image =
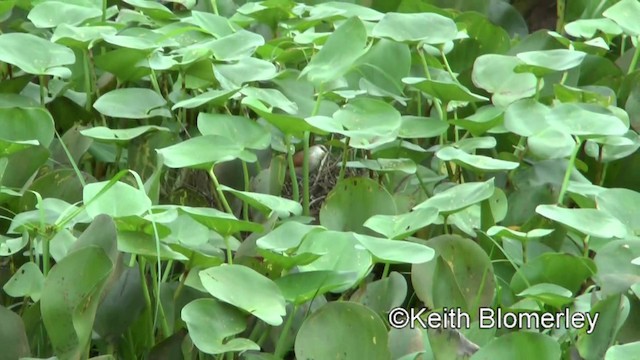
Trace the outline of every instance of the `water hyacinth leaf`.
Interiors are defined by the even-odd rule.
[[[401,125],[398,136],[406,139],[419,138],[430,138],[439,136],[445,132],[450,127],[448,123],[438,118],[411,116],[401,116]]]
[[[601,14],[605,17],[612,20],[618,24],[623,30],[626,35],[635,37],[640,36],[640,24],[637,20],[640,16],[640,3],[634,0],[622,0],[610,7]]]
[[[267,215],[272,211],[276,212],[280,218],[286,218],[292,215],[301,215],[302,211],[302,206],[298,202],[280,197],[267,194],[263,194],[236,190],[224,185],[220,185],[221,190],[231,193],[248,204],[258,209]]]
[[[514,71],[517,66],[525,63],[516,57],[503,55],[488,54],[482,55],[475,60],[472,73],[472,80],[475,85],[493,94],[492,101],[495,106],[504,107],[517,100],[533,96],[536,92],[537,80],[533,74],[527,73],[517,73]]]
[[[288,274],[275,280],[283,295],[286,300],[295,304],[302,304],[326,293],[349,284],[351,275],[333,271],[306,271],[308,272],[292,273]]]
[[[431,224],[436,220],[438,213],[438,209],[431,207],[424,207],[410,212],[398,215],[374,215],[365,222],[364,226],[378,233],[391,239],[401,239],[412,234],[418,230]]]
[[[221,61],[237,61],[251,56],[259,46],[264,45],[264,37],[256,33],[245,30],[242,30],[218,39],[208,44],[208,48],[212,50],[215,59]]]
[[[365,234],[373,234],[363,225],[372,215],[397,215],[396,205],[392,196],[386,189],[374,180],[367,178],[349,178],[341,181],[335,187],[329,194],[321,209],[319,214],[320,224],[330,230],[341,231],[352,231]]]
[[[535,208],[537,213],[549,219],[553,220],[570,227],[577,231],[591,236],[608,239],[615,238],[624,238],[627,234],[627,228],[621,221],[605,212],[597,209],[569,209],[560,207],[556,205],[540,205]]]
[[[240,311],[231,306],[212,299],[202,299],[197,299],[184,306],[181,311],[181,318],[186,324],[189,331],[189,337],[197,348],[202,352],[213,355],[251,350],[258,350],[261,348],[249,339],[234,337],[246,329],[247,324],[245,315]]]
[[[430,95],[435,98],[441,99],[448,102],[451,101],[472,102],[487,101],[488,99],[482,96],[474,94],[468,89],[462,85],[456,82],[449,76],[447,78],[431,79],[411,77],[404,78],[402,79],[403,83],[410,85]]]
[[[640,341],[635,341],[637,342],[632,342],[621,345],[614,345],[610,347],[607,351],[605,355],[605,360],[624,360],[629,359],[636,355],[636,354],[640,353]]]
[[[392,141],[399,132],[401,124],[401,117],[400,112],[387,103],[380,100],[365,98],[359,98],[349,102],[346,106],[334,113],[333,119],[347,130],[341,132],[343,135],[352,137],[350,144],[352,147],[369,149],[375,144],[381,145],[381,143]]]
[[[263,103],[254,98],[243,98],[243,104],[250,108],[263,118],[268,122],[276,127],[281,131],[286,134],[302,137],[305,131],[310,131],[316,133],[325,134],[322,128],[315,127],[308,121],[297,116],[282,114],[272,113],[270,109],[266,108]]]
[[[180,253],[171,249],[168,245],[162,243],[156,244],[153,236],[145,233],[133,231],[120,231],[118,234],[118,250],[125,253],[148,257],[154,259],[182,261],[187,261],[190,259]]]
[[[372,36],[379,37],[389,38],[399,42],[422,42],[426,44],[442,44],[455,39],[458,33],[458,30],[453,20],[444,16],[434,13],[427,12],[411,14],[389,12],[376,24],[372,31]]]
[[[276,89],[265,89],[253,87],[246,87],[239,91],[247,97],[256,99],[267,104],[271,108],[278,108],[286,112],[286,113],[294,115],[298,113],[298,107],[296,103],[290,100],[280,91]]]
[[[407,174],[414,174],[417,169],[416,165],[414,161],[410,159],[373,159],[371,160],[367,160],[353,161],[347,162],[346,166],[352,168],[363,168],[375,171],[382,172],[389,172],[400,171]]]
[[[74,64],[76,59],[72,50],[62,45],[56,44],[31,34],[23,33],[6,33],[0,35],[0,61],[15,65],[27,73],[35,75],[50,75],[65,78],[71,76],[71,70],[62,66]]]
[[[212,35],[217,38],[221,38],[230,35],[236,31],[234,30],[239,30],[239,27],[225,17],[206,12],[196,11],[195,10],[191,12],[191,16],[187,18],[183,18],[181,21],[190,23],[198,26]]]
[[[592,136],[621,136],[626,134],[629,129],[629,127],[609,109],[593,104],[569,103],[563,103],[554,107],[547,116],[547,120],[549,124],[576,136],[587,137]]]
[[[462,311],[469,313],[472,320],[477,318],[478,308],[491,305],[496,291],[492,265],[489,257],[482,248],[473,240],[456,235],[442,235],[431,239],[426,243],[436,251],[436,258],[426,263],[414,264],[411,269],[411,281],[417,295],[429,308],[454,307],[460,307]]]
[[[484,182],[471,182],[453,186],[441,192],[435,194],[430,198],[414,207],[413,210],[429,207],[437,208],[441,214],[453,213],[480,202],[489,198],[494,194],[495,186],[492,178]]]
[[[379,261],[385,263],[401,263],[418,264],[427,262],[433,259],[436,251],[422,244],[407,241],[387,239],[354,233],[353,236]]]
[[[547,117],[550,113],[551,109],[533,99],[523,99],[512,103],[506,108],[504,115],[504,125],[506,129],[518,135],[528,137],[542,132],[550,127]]]
[[[462,150],[451,146],[447,146],[437,151],[436,155],[440,160],[447,161],[452,161],[457,165],[475,170],[484,171],[494,171],[511,170],[518,167],[520,163],[496,159],[482,155],[475,155],[469,154]]]
[[[555,230],[551,229],[534,229],[526,233],[514,230],[507,227],[499,226],[493,226],[487,230],[487,235],[493,237],[493,236],[514,238],[515,239],[524,240],[543,237],[550,234]]]
[[[225,162],[244,157],[243,147],[235,141],[227,137],[216,135],[203,135],[188,139],[177,144],[164,148],[155,150],[164,158],[164,165],[171,168],[186,168],[209,169],[214,164]],[[242,160],[253,162],[255,160],[255,154],[252,158],[246,158]],[[196,158],[192,154],[200,154]]]
[[[587,54],[580,51],[564,49],[554,49],[552,50],[546,50],[522,52],[516,55],[518,59],[522,60],[527,65],[523,66],[518,66],[518,68],[527,71],[531,71],[538,76],[542,76],[551,71],[567,71],[580,65]]]
[[[541,159],[557,159],[569,157],[573,151],[576,145],[576,143],[572,136],[565,131],[560,130],[554,127],[549,127],[527,138],[527,144],[532,154]]]
[[[162,127],[149,125],[147,126],[142,126],[126,129],[111,129],[107,127],[100,126],[82,130],[79,131],[82,135],[99,141],[121,143],[125,143],[148,132],[159,131],[169,131],[169,129]]]
[[[138,189],[122,182],[116,182],[107,190],[102,194],[98,195],[105,187],[109,185],[109,181],[86,184],[83,190],[83,201],[86,206],[86,212],[92,219],[101,214],[105,214],[115,218],[119,217],[134,216],[139,216],[151,208],[152,203],[143,190]]]
[[[40,269],[34,262],[26,262],[15,273],[2,288],[6,294],[15,298],[25,297],[29,297],[35,302],[39,301],[43,286],[44,286],[45,278]]]
[[[571,291],[561,286],[554,284],[538,283],[517,294],[516,296],[536,299],[554,307],[559,308],[573,302],[573,295]]]
[[[638,266],[636,260],[640,255],[640,245],[637,240],[617,240],[606,243],[599,249],[594,259],[598,272],[594,277],[594,281],[600,288],[603,294],[607,295],[618,294],[627,292],[630,288],[640,282],[640,266]]]
[[[105,36],[114,35],[118,32],[114,27],[108,26],[77,26],[62,24],[57,26],[51,38],[51,41],[57,43],[67,46],[81,48],[88,48],[90,44],[102,40]]]
[[[181,108],[190,109],[196,108],[202,106],[206,104],[210,104],[220,106],[225,104],[233,95],[237,93],[239,89],[234,89],[230,90],[211,90],[188,99],[182,100],[174,104],[171,109],[173,110]]]
[[[348,72],[357,60],[368,51],[367,44],[367,32],[363,23],[358,17],[352,17],[340,26],[331,34],[322,48],[311,60],[305,68],[301,71],[300,77],[307,76],[310,82],[317,84],[325,84],[335,80],[341,77]]]
[[[183,206],[167,206],[168,211],[171,212],[177,209],[180,212],[187,214],[200,223],[217,232],[222,235],[230,235],[241,231],[254,232],[258,232],[263,231],[262,225],[255,223],[237,219],[234,215],[211,208],[202,208]],[[163,207],[156,207],[160,209]]]
[[[408,286],[407,281],[404,276],[394,271],[389,273],[388,277],[383,278],[369,283],[366,288],[360,288],[352,295],[350,301],[354,301],[364,305],[380,314],[388,313],[391,309],[401,306],[406,301]]]
[[[381,318],[372,310],[360,304],[349,302],[331,302],[321,307],[306,318],[299,330],[295,340],[295,356],[299,359],[324,359],[335,358],[338,353],[341,359],[348,360],[368,359],[373,360],[386,360],[390,358],[388,346],[388,335],[386,327]],[[317,341],[321,338],[322,342]]]
[[[627,226],[630,232],[635,235],[640,236],[640,218],[634,215],[636,206],[640,200],[640,193],[632,190],[621,188],[610,188],[598,193],[595,199],[598,209],[615,217]]]
[[[74,3],[59,1],[45,1],[36,4],[31,10],[27,17],[37,28],[54,28],[62,24],[75,25],[79,25],[92,18],[100,17],[102,13],[102,9],[88,1],[83,3],[74,4]]]
[[[55,125],[53,117],[45,108],[37,107],[0,107],[0,139],[7,140],[13,142],[19,142],[35,140],[43,146],[48,147],[53,140],[55,131]]]
[[[338,16],[346,18],[357,17],[365,21],[379,21],[384,15],[384,14],[369,7],[359,5],[350,3],[333,1],[319,3],[311,8],[309,12],[309,20],[317,20],[326,19],[330,17]]]
[[[176,17],[171,10],[162,4],[156,1],[146,0],[124,0],[124,2],[135,7],[139,9],[144,13],[155,19],[164,20],[174,19]]]
[[[297,247],[303,240],[307,234],[313,231],[320,231],[324,228],[317,226],[307,225],[296,221],[287,221],[256,241],[256,245],[260,248],[277,252],[283,252]]]
[[[220,64],[214,67],[213,71],[217,80],[222,84],[224,89],[234,89],[239,88],[245,83],[257,81],[265,81],[273,79],[277,74],[277,68],[271,62],[251,57],[245,57],[233,63],[225,64]]]
[[[204,135],[217,135],[226,137],[239,143],[244,147],[256,150],[268,148],[271,144],[271,134],[267,129],[256,122],[246,117],[222,114],[211,114],[202,112],[198,114],[197,122],[198,130]]]
[[[286,314],[285,301],[281,291],[274,282],[248,267],[240,265],[224,265],[200,271],[199,276],[203,286],[211,295],[220,300],[235,306],[257,317],[270,325],[275,326],[281,325]]]
[[[598,31],[614,36],[622,34],[622,29],[613,21],[607,18],[600,18],[598,19],[579,19],[571,22],[565,25],[565,30],[567,34],[576,37],[581,37],[586,39],[590,39],[594,37]]]
[[[370,252],[363,248],[359,241],[354,237],[354,233],[333,231],[323,231],[319,232],[312,232],[307,235],[296,252],[301,253],[324,254],[315,261],[307,265],[299,266],[300,271],[304,272],[309,271],[331,271],[348,273],[348,283],[331,291],[337,293],[342,292],[359,282],[370,271],[373,264],[373,260]]]
[[[3,355],[8,359],[26,359],[31,354],[29,346],[29,342],[23,319],[15,312],[3,306],[0,306],[0,346],[3,350]]]
[[[560,344],[553,338],[544,334],[525,331],[520,332],[515,332],[500,336],[481,348],[469,359],[474,360],[503,359],[516,357],[523,360],[550,359],[560,359],[562,354]]]
[[[97,99],[93,106],[98,111],[103,115],[115,118],[138,119],[144,119],[158,116],[167,117],[171,117],[170,111],[164,107],[166,104],[166,100],[153,90],[145,88],[123,88],[110,91]]]

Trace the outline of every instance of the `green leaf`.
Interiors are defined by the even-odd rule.
[[[211,295],[220,300],[235,306],[257,317],[270,325],[275,326],[281,325],[286,314],[285,300],[280,290],[274,282],[246,266],[238,265],[223,265],[200,271],[199,275],[203,286]]]
[[[383,159],[379,158],[377,159],[369,160],[351,161],[347,162],[346,166],[350,168],[363,168],[379,172],[394,172],[399,171],[403,172],[407,174],[414,174],[417,169],[416,165],[414,161],[410,159]]]
[[[422,42],[428,44],[441,44],[455,39],[458,33],[455,22],[451,19],[435,13],[423,12],[425,13],[408,14],[389,12],[376,24],[372,31],[372,36],[389,38],[399,42]]]
[[[547,118],[551,111],[548,107],[532,99],[523,99],[511,103],[506,109],[504,115],[504,125],[506,129],[518,135],[528,137],[539,133],[551,127]]]
[[[602,13],[603,16],[612,20],[618,24],[622,28],[626,35],[637,37],[640,36],[640,24],[637,20],[640,16],[640,4],[635,0],[622,0],[610,7]]]
[[[110,91],[97,99],[93,106],[98,111],[104,115],[116,118],[137,119],[144,119],[158,116],[167,117],[171,117],[169,110],[165,108],[166,100],[161,96],[152,90],[145,88],[123,88]]]
[[[221,184],[220,189],[233,194],[244,202],[262,211],[266,216],[272,211],[276,212],[280,218],[285,218],[291,215],[301,215],[302,211],[302,207],[298,202],[272,195],[241,191],[222,185]]]
[[[622,121],[610,110],[601,106],[593,104],[569,103],[563,103],[554,107],[547,116],[547,120],[550,126],[556,127],[573,135],[586,137],[587,136],[617,136],[625,135],[628,130],[628,126]]]
[[[622,34],[622,29],[612,20],[605,18],[601,18],[597,19],[579,19],[565,25],[565,30],[570,36],[579,37],[590,39],[594,37],[598,31],[614,36]]]
[[[313,84],[325,84],[335,80],[341,77],[349,71],[358,58],[365,54],[367,50],[367,32],[363,23],[359,18],[353,17],[341,25],[331,34],[322,48],[311,60],[305,68],[301,72],[300,76],[306,76]]]
[[[0,346],[3,350],[3,356],[9,359],[25,358],[31,355],[30,351],[28,338],[25,329],[25,325],[21,317],[17,313],[2,306],[0,306]]]
[[[3,290],[9,295],[16,298],[23,297],[29,297],[36,302],[39,301],[44,283],[45,278],[37,265],[32,262],[27,262],[21,266],[7,283],[3,286]]]
[[[579,336],[577,341],[576,346],[581,357],[587,360],[603,359],[607,351],[616,339],[620,327],[627,319],[628,311],[623,309],[629,307],[629,300],[623,295],[613,295],[597,302],[593,307],[590,312],[592,316],[598,316],[598,321],[592,333],[587,333],[586,330]]]
[[[471,182],[453,186],[441,192],[435,194],[430,198],[414,207],[414,210],[430,207],[438,209],[441,214],[453,213],[464,209],[472,205],[480,202],[489,198],[493,195],[495,189],[493,179],[490,179],[485,182]]]
[[[635,342],[627,343],[623,345],[615,345],[610,347],[606,352],[604,360],[624,360],[629,359],[636,355],[636,354],[640,353],[640,340]]]
[[[90,217],[94,218],[101,214],[105,214],[115,218],[119,217],[134,216],[141,215],[151,208],[152,203],[143,190],[138,189],[119,181],[114,183],[111,187],[102,194],[98,195],[103,189],[109,185],[109,181],[103,181],[86,185],[83,190],[83,201],[86,206],[86,210]]]
[[[520,163],[496,159],[482,155],[473,155],[452,146],[447,146],[437,151],[436,155],[440,160],[447,161],[453,161],[455,164],[475,170],[484,171],[493,171],[512,170],[518,167]]]
[[[42,146],[49,147],[54,137],[54,119],[46,109],[38,107],[0,107],[0,139],[7,140],[13,142],[20,142],[33,140],[37,140]]]
[[[148,125],[150,126],[142,126],[126,129],[111,129],[107,127],[99,126],[88,129],[80,130],[80,133],[84,136],[95,139],[100,141],[117,143],[121,144],[125,144],[131,140],[140,136],[148,132],[159,131],[169,131],[169,129],[163,127]]]
[[[298,332],[295,342],[295,356],[299,359],[326,359],[339,357],[344,360],[358,360],[362,359],[381,360],[386,360],[390,358],[387,330],[383,322],[377,314],[363,305],[351,302],[333,302],[325,305],[311,314],[303,323]],[[322,342],[317,341],[321,338]]]
[[[322,230],[322,227],[303,224],[295,221],[288,221],[261,237],[256,241],[256,245],[260,248],[277,252],[283,252],[297,247],[303,240],[306,235],[313,231],[317,231]]]
[[[567,289],[573,293],[577,293],[585,280],[594,275],[596,271],[596,267],[591,259],[560,253],[546,253],[532,259],[523,265],[513,276],[511,280],[511,288],[516,293],[522,292],[530,286],[542,283],[554,284]]]
[[[364,226],[380,234],[392,239],[401,239],[431,224],[437,219],[438,209],[431,207],[424,207],[411,212],[398,215],[375,215],[369,218],[364,224]]]
[[[570,227],[577,231],[587,235],[602,238],[624,238],[627,234],[627,229],[625,225],[616,218],[598,209],[572,209],[562,208],[556,205],[540,205],[536,207],[536,212],[545,217]]]
[[[516,55],[518,59],[522,60],[528,66],[521,66],[517,67],[527,71],[531,70],[535,75],[542,76],[551,71],[567,71],[580,65],[587,54],[583,52],[579,51],[564,49],[555,49],[553,50],[546,50],[522,52]]]
[[[185,168],[210,169],[213,164],[220,163],[233,160],[237,158],[243,158],[243,160],[252,162],[256,160],[255,155],[243,153],[243,147],[235,141],[227,137],[216,135],[204,135],[191,138],[177,144],[171,146],[155,150],[164,158],[164,165],[171,168]],[[192,156],[199,153],[199,156]]]
[[[435,250],[421,244],[406,241],[386,239],[353,233],[353,235],[379,262],[388,263],[401,263],[418,264],[427,262],[434,258]]]
[[[351,284],[350,274],[346,274],[332,271],[309,271],[298,273],[291,273],[274,280],[282,292],[286,300],[294,304],[299,305],[311,301],[315,298],[335,289]]]
[[[520,331],[506,334],[495,339],[485,346],[484,346],[469,359],[472,360],[480,360],[499,359],[516,358],[526,360],[549,359],[560,359],[562,354],[560,344],[550,336],[538,333],[526,331]]]
[[[214,299],[197,299],[184,306],[181,311],[181,318],[186,324],[189,331],[189,336],[197,348],[204,353],[215,355],[231,352],[238,352],[250,350],[258,350],[261,348],[251,340],[235,336],[245,330],[247,325],[245,316],[238,310],[228,305],[219,302]]]
[[[217,135],[224,136],[237,142],[244,147],[257,150],[265,149],[271,145],[271,135],[267,129],[249,118],[238,116],[218,114],[199,113],[197,120],[198,128],[203,135]]]
[[[536,91],[537,80],[535,76],[529,73],[516,73],[514,68],[524,63],[515,57],[502,55],[488,54],[479,57],[475,60],[472,75],[472,80],[475,85],[493,94],[492,101],[496,106],[504,107],[517,100],[533,96]]]
[[[71,70],[62,66],[74,64],[76,59],[72,50],[64,46],[53,43],[31,34],[23,33],[5,33],[0,36],[0,60],[18,67],[29,74],[38,75],[50,75],[65,78],[71,76]]]
[[[449,124],[438,118],[410,116],[401,116],[401,127],[398,136],[404,138],[430,138],[439,136],[445,132],[449,128]]]
[[[410,85],[432,96],[432,97],[440,99],[446,102],[452,101],[473,102],[487,101],[487,98],[479,95],[474,94],[468,89],[454,80],[447,74],[430,80],[425,78],[413,77],[402,78],[403,83]]]
[[[640,218],[634,215],[635,207],[640,199],[640,193],[628,189],[620,188],[613,188],[611,189],[607,189],[597,194],[595,199],[598,209],[606,213],[615,217],[624,224],[625,224],[629,232],[637,236],[640,236]]]
[[[81,358],[89,345],[91,338],[95,314],[106,282],[113,269],[113,264],[102,248],[91,246],[76,251],[68,255],[51,269],[45,281],[40,301],[41,305],[42,319],[55,352],[59,357],[70,358]]]
[[[54,28],[62,24],[75,25],[80,25],[89,19],[101,16],[102,10],[100,7],[92,6],[93,4],[87,1],[81,4],[76,4],[68,2],[58,1],[52,1],[51,0],[38,3],[32,8],[27,17],[37,28]]]

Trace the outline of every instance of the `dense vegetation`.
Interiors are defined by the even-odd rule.
[[[78,359],[514,359],[632,359],[640,354],[640,170],[640,69],[640,1],[454,1],[450,0],[290,1],[9,0],[0,4],[0,359],[39,358]],[[594,327],[557,318],[546,327],[488,326],[480,314],[499,309],[505,314],[582,316],[597,320]],[[395,307],[421,313],[423,321],[453,309],[468,316],[469,326],[390,327]]]

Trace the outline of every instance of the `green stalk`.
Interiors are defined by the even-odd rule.
[[[213,182],[216,189],[216,192],[218,195],[226,212],[233,215],[233,212],[230,207],[223,192],[220,187],[220,185],[214,172],[214,166],[213,166],[209,169],[208,173],[210,177]]]
[[[557,0],[557,17],[556,32],[562,35],[564,31],[563,27],[564,29],[565,18],[566,0]]]
[[[145,261],[143,257],[138,260],[139,269],[142,280],[141,283],[143,290],[144,298],[147,311],[148,309],[149,317],[148,321],[151,325],[150,332],[150,339],[154,339],[155,335],[154,332],[154,328],[153,324],[154,324],[153,314],[151,310],[152,308],[151,300],[147,283],[145,275]]]
[[[45,92],[46,90],[44,85],[45,77],[44,75],[40,75],[39,78],[40,97],[40,102],[43,107],[45,104],[45,100],[46,94]]]
[[[242,161],[243,174],[244,180],[244,190],[247,192],[251,191],[249,173],[247,163],[244,161]],[[245,221],[249,221],[249,214],[248,203],[245,201],[243,201],[243,217]]]
[[[89,51],[85,49],[84,54],[84,59],[83,63],[84,71],[84,77],[85,75],[84,83],[86,95],[85,106],[85,110],[90,113],[92,106],[92,95],[93,91],[92,86],[92,77],[90,67],[89,55]]]
[[[305,130],[304,134],[303,149],[304,153],[303,164],[303,214],[308,217],[310,213],[310,197],[309,174],[309,148],[310,132]]]
[[[290,139],[289,135],[285,135],[285,145],[287,149],[287,157],[288,161],[289,173],[291,179],[292,185],[292,200],[299,202],[300,198],[297,177],[295,171],[295,165],[293,159],[293,153],[291,147]]]
[[[210,4],[211,8],[215,15],[219,15],[219,9],[218,11],[217,1],[215,0],[210,0]]]
[[[293,322],[293,319],[298,309],[297,305],[294,305],[291,313],[287,319],[281,332],[275,349],[275,357],[281,359],[283,358],[287,350],[285,346],[287,340],[287,336],[290,330],[291,326]]]
[[[46,278],[50,269],[50,237],[48,236],[42,236],[43,258],[43,274]]]
[[[570,179],[571,174],[573,170],[575,161],[578,153],[582,145],[582,141],[578,139],[570,157],[569,162],[566,169],[562,185],[557,201],[558,205],[562,204],[565,194],[567,190]]]
[[[627,74],[629,74],[634,71],[637,65],[640,55],[640,37],[637,39],[639,43],[638,45],[639,46],[635,48],[634,54],[628,70]]]
[[[232,251],[230,247],[229,236],[230,235],[225,235],[224,238],[224,244],[225,242],[227,261],[229,265],[232,265],[233,264],[233,260]]]
[[[346,137],[345,145],[343,151],[343,155],[341,167],[339,174],[338,181],[339,182],[344,178],[345,174],[346,165],[348,156],[349,145],[350,141],[350,137]]]

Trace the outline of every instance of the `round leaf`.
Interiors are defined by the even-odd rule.
[[[93,106],[98,111],[104,115],[116,118],[139,119],[151,118],[156,116],[171,117],[169,110],[165,108],[166,100],[153,90],[145,88],[124,88],[111,91],[103,95],[97,99]]]

